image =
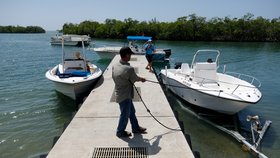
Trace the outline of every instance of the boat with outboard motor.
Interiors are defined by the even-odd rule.
[[[99,79],[102,74],[102,70],[95,65],[86,60],[85,50],[84,49],[83,38],[78,39],[82,43],[82,47],[71,47],[71,50],[68,46],[68,50],[65,49],[64,44],[64,36],[62,36],[62,62],[46,72],[46,78],[54,82],[56,91],[57,91],[75,100],[80,97],[86,92],[89,91],[93,84]],[[76,50],[81,49],[83,50]]]
[[[146,45],[148,41],[152,41],[152,37],[142,36],[127,36],[127,41],[128,39],[129,44],[128,44],[132,51],[136,54],[144,55],[146,53],[145,46]],[[163,48],[155,48],[155,51],[153,53],[153,60],[156,61],[154,60],[158,61],[169,60],[169,58],[171,54],[171,49],[167,48],[161,49]],[[144,41],[144,43],[141,43],[141,41]]]
[[[130,47],[132,51],[133,51],[135,55],[145,55],[146,52],[145,47],[147,41],[152,40],[152,37],[144,36],[127,36],[128,43],[128,47]],[[102,46],[104,47],[89,48],[89,50],[93,50],[94,51],[102,58],[112,58],[117,54],[120,52],[118,51],[122,48],[119,46]],[[164,61],[169,60],[169,58],[171,54],[171,49],[160,49],[156,48],[154,53],[153,54],[153,60],[156,61]],[[142,42],[141,44],[139,43]]]
[[[63,37],[64,46],[82,46],[81,40],[80,40],[82,37],[84,46],[88,46],[89,45],[91,40],[90,36],[86,35],[77,35],[71,34],[67,34],[65,35],[60,35],[52,36],[51,39],[50,43],[53,45],[61,45],[62,43],[62,39]]]
[[[160,71],[161,78],[164,84],[174,93],[180,97],[184,100],[194,105],[227,114],[234,114],[247,107],[248,105],[257,103],[262,97],[260,90],[258,89],[261,85],[260,81],[257,79],[255,77],[243,74],[231,72],[226,72],[225,68],[223,73],[216,72],[219,67],[219,60],[220,52],[217,50],[198,50],[195,54],[193,58],[191,66],[187,63],[182,63],[179,69],[164,69]]]

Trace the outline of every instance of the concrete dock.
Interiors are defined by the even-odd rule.
[[[118,104],[114,102],[114,97],[112,97],[114,87],[114,83],[112,79],[112,65],[120,60],[119,56],[116,56],[112,61],[104,73],[97,86],[89,95],[57,142],[47,156],[49,158],[106,158],[122,157],[129,158],[144,158],[148,157],[153,158],[168,158],[172,157],[181,158],[193,158],[194,156],[188,144],[182,131],[175,131],[167,129],[154,120],[147,111],[135,92],[134,106],[135,104],[136,113],[140,126],[147,128],[147,134],[134,134],[130,137],[121,139],[116,136],[116,130],[120,113]],[[153,115],[161,122],[168,127],[173,128],[180,129],[179,125],[166,98],[164,93],[159,84],[157,84],[150,82],[137,82],[135,84],[143,99]],[[138,75],[153,81],[157,81],[155,74],[145,69],[147,62],[145,56],[133,55],[130,62],[135,69]],[[127,127],[127,131],[131,131],[130,121]]]

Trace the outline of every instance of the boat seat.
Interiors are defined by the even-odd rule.
[[[184,74],[188,74],[189,75],[190,74],[190,70],[189,65],[188,63],[182,63],[181,68],[181,73]]]
[[[60,77],[61,78],[77,77],[82,77],[87,76],[91,73],[88,71],[81,70],[84,68],[76,67],[67,67],[63,72],[63,66],[60,64],[59,63],[58,70],[57,72],[56,70],[56,75]]]
[[[217,73],[216,71],[217,67],[215,62],[211,63],[206,62],[202,62],[200,63],[196,63],[194,66],[194,81],[198,83],[216,83],[217,81]]]

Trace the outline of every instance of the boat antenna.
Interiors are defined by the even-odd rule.
[[[87,67],[86,56],[84,48],[84,40],[83,39],[85,38],[81,37],[82,49],[84,61],[84,70],[87,71]]]
[[[65,56],[64,49],[64,36],[62,36],[62,43],[61,41],[62,47],[62,73],[64,73],[64,60]]]

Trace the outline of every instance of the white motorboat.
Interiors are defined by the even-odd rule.
[[[84,42],[85,47],[86,46],[89,45],[91,40],[90,36],[86,35],[80,35],[68,34],[66,35],[60,35],[52,36],[51,39],[50,43],[53,45],[61,45],[62,43],[62,37],[64,40],[64,46],[82,46],[81,40],[80,39],[82,38]]]
[[[145,55],[145,45],[147,41],[152,39],[152,37],[142,36],[128,36],[127,35],[128,45],[135,54],[136,55]],[[121,47],[117,46],[104,46],[102,47],[90,48],[90,50],[92,50],[96,52],[101,58],[112,58],[117,54],[118,54]],[[171,49],[155,49],[155,51],[153,55],[153,60],[160,61],[168,60],[171,54]],[[143,42],[140,44],[138,43]]]
[[[61,93],[75,100],[82,96],[84,93],[88,92],[93,85],[99,78],[102,74],[102,70],[95,65],[86,60],[86,58],[84,50],[83,38],[79,38],[82,44],[82,48],[78,47],[71,47],[70,51],[65,50],[64,45],[64,36],[62,36],[62,63],[61,63],[57,65],[53,68],[46,72],[45,77],[46,75],[46,78],[54,82],[56,90]],[[77,51],[78,48],[83,49]]]
[[[107,53],[105,52],[112,53],[119,53],[119,52],[122,47],[117,46],[113,47],[115,46],[103,46],[105,47],[100,47],[92,49],[97,52]]]
[[[229,72],[225,72],[221,73],[217,72],[219,65],[219,58],[220,52],[217,50],[200,50],[195,53],[191,66],[187,63],[183,63],[179,69],[165,69],[161,70],[160,74],[162,78],[163,83],[174,93],[180,97],[184,100],[194,105],[205,108],[217,111],[221,113],[230,114],[235,114],[249,105],[257,103],[261,99],[262,95],[258,88],[262,85],[259,80],[252,76],[247,75],[238,73]]]
[[[102,58],[107,58],[111,59],[114,58],[115,55],[119,54],[119,52],[122,47],[118,46],[105,46],[101,47],[89,48],[89,50],[93,50],[94,51]]]

